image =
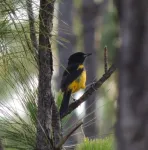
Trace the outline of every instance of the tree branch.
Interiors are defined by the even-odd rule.
[[[30,37],[32,45],[34,49],[33,53],[34,53],[35,60],[37,60],[38,56],[38,44],[36,35],[35,24],[34,25],[35,22],[33,10],[32,5],[32,0],[26,0],[27,12],[29,20],[30,33]]]
[[[108,53],[107,46],[105,46],[104,49],[104,68],[105,74],[107,72],[108,68]]]
[[[73,133],[75,131],[80,127],[83,123],[81,120],[74,128],[70,130],[68,134],[64,137],[63,137],[59,143],[56,147],[57,150],[61,148],[62,146],[66,141]]]
[[[116,69],[116,66],[114,65],[112,65],[107,71],[98,81],[93,84],[94,85],[90,87],[79,99],[71,104],[70,105],[67,112],[61,116],[61,119],[68,115],[69,114],[75,109],[82,103],[86,101],[95,91],[99,89],[102,85],[112,74]]]

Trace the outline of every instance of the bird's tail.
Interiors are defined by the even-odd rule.
[[[68,107],[71,94],[71,91],[66,91],[68,92],[64,92],[63,100],[62,101],[60,109],[60,116],[61,118],[63,114],[67,111]]]

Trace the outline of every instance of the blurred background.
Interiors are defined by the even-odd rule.
[[[60,1],[57,7],[58,22],[56,27],[58,35],[56,46],[56,53],[59,59],[58,70],[57,76],[55,73],[55,80],[59,82],[56,83],[60,83],[62,74],[66,66],[68,57],[74,52],[81,51],[87,53],[92,53],[92,56],[87,59],[85,64],[87,72],[87,86],[98,80],[104,73],[104,47],[107,46],[108,48],[108,61],[109,65],[115,62],[116,54],[116,50],[118,46],[118,24],[116,10],[113,4],[113,1],[107,0],[97,1],[83,0],[79,1],[75,0],[67,0],[63,1]],[[114,75],[104,84],[100,90],[95,92],[87,101],[76,109],[69,117],[66,121],[63,121],[63,126],[65,131],[71,126],[73,126],[78,120],[83,119],[84,123],[82,129],[74,134],[67,142],[71,145],[79,142],[83,140],[84,136],[91,138],[91,139],[108,136],[109,134],[113,134],[113,131],[115,119],[115,113],[117,92],[116,85],[116,75]],[[80,91],[75,94],[77,100],[84,91]],[[58,91],[60,84],[56,84]],[[57,63],[56,59],[54,63]]]
[[[29,150],[34,146],[35,136],[37,91],[38,81],[38,70],[36,58],[37,42],[36,38],[34,44],[31,39],[35,38],[34,34],[36,34],[38,39],[38,28],[39,24],[38,20],[39,2],[35,0],[15,0],[11,1],[7,0],[0,0],[0,7],[0,77],[0,136],[1,138],[5,137],[7,148],[10,145],[16,148],[16,143],[20,142],[20,146],[23,150],[27,142]],[[118,30],[118,24],[117,13],[112,0],[60,0],[56,2],[55,9],[52,36],[53,57],[54,65],[54,72],[52,84],[53,86],[53,94],[57,101],[61,101],[60,94],[60,83],[63,72],[67,64],[67,59],[72,53],[80,51],[87,53],[92,53],[92,56],[87,59],[85,64],[88,77],[87,78],[87,88],[104,74],[104,47],[107,46],[108,50],[108,67],[116,61],[116,51],[119,47]],[[116,108],[116,100],[118,95],[117,86],[117,75],[115,74],[105,82],[102,87],[93,94],[85,103],[80,106],[71,114],[63,120],[62,125],[64,134],[81,119],[84,121],[83,126],[74,133],[68,140],[65,145],[69,147],[72,147],[82,142],[87,137],[91,139],[106,137],[114,134],[114,125],[116,118],[115,112]],[[82,90],[73,95],[77,100],[85,91]],[[19,139],[17,142],[12,138]],[[24,138],[29,140],[25,141]]]

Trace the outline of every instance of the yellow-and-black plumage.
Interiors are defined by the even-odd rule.
[[[81,89],[83,89],[85,88],[86,80],[86,73],[85,68],[83,64],[84,61],[86,57],[87,57],[92,54],[86,54],[81,52],[77,52],[70,56],[68,60],[68,65],[63,74],[62,80],[61,83],[61,89],[63,93],[64,93],[63,98],[60,109],[60,116],[61,116],[67,111],[71,94],[72,93],[74,93]]]

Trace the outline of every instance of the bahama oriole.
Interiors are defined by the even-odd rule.
[[[84,65],[83,65],[85,58],[91,55],[91,53],[86,54],[81,52],[78,52],[71,55],[68,60],[68,65],[63,74],[62,80],[61,83],[61,91],[64,93],[63,98],[60,109],[60,116],[61,116],[67,111],[71,94],[76,92],[81,89],[84,89],[86,85],[86,73]]]

